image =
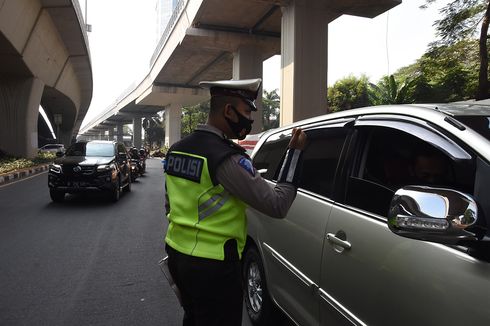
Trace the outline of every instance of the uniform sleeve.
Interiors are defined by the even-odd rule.
[[[290,183],[279,183],[274,186],[261,177],[248,158],[238,154],[236,154],[224,160],[218,168],[216,177],[218,182],[229,192],[240,199],[248,205],[267,215],[277,218],[281,218],[285,217],[296,195],[296,187]]]

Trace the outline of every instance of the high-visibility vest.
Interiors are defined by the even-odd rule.
[[[170,221],[165,241],[168,245],[180,252],[188,255],[219,260],[232,259],[240,259],[246,241],[247,227],[245,210],[246,204],[226,191],[217,181],[215,175],[216,169],[222,161],[231,155],[238,153],[243,153],[241,147],[210,132],[197,130],[172,146],[166,156],[166,189],[170,204],[170,210],[167,216]]]

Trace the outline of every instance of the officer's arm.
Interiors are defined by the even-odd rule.
[[[248,157],[240,155],[235,155],[225,160],[217,170],[217,176],[218,182],[222,184],[226,190],[246,203],[250,206],[264,213],[273,217],[281,218],[285,217],[295,197],[299,179],[302,152],[306,145],[307,138],[305,133],[299,128],[292,129],[292,136],[288,146],[288,151],[279,175],[278,182],[275,186],[263,179],[257,171],[253,167]]]
[[[296,195],[296,187],[291,183],[286,182],[275,185],[271,184],[261,177],[259,173],[253,168],[249,159],[241,155],[236,154],[226,159],[217,169],[217,180],[226,190],[236,197],[240,199],[248,205],[269,216],[279,218],[285,217]]]

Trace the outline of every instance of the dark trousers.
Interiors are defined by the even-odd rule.
[[[190,256],[181,253],[167,246],[167,251],[169,258],[169,269],[176,284],[180,290],[182,297],[184,312],[183,326],[240,326],[242,323],[242,300],[243,296],[241,278],[241,265],[240,261],[221,261]]]

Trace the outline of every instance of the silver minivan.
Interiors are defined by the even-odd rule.
[[[259,141],[252,155],[255,167],[273,186],[293,127],[300,126],[306,131],[309,141],[303,155],[301,186],[286,219],[272,219],[251,208],[247,211],[249,227],[247,244],[243,258],[246,309],[253,325],[278,325],[278,316],[285,315],[298,325],[490,325],[490,107],[476,104],[399,105],[362,108],[317,117],[265,133]]]

